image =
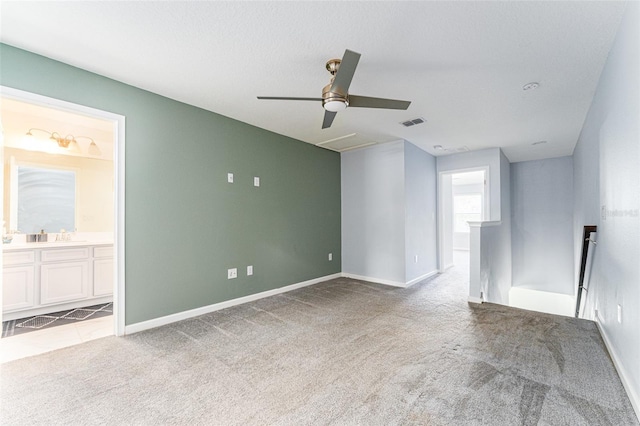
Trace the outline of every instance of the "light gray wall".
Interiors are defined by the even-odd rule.
[[[480,265],[478,279],[486,301],[508,305],[509,301],[508,294],[511,287],[512,274],[511,259],[511,223],[510,164],[506,157],[499,148],[449,155],[437,158],[437,168],[438,172],[484,167],[489,166],[489,179],[490,217],[485,220],[496,221],[502,221],[499,225],[480,228],[480,253],[476,253],[472,260]]]
[[[502,221],[484,222],[479,226],[472,226],[470,261],[470,297],[475,298],[480,297],[481,291],[483,300],[493,303],[509,305],[509,292],[512,280],[511,247],[510,188],[510,165],[505,155],[500,150],[499,155],[499,178]]]
[[[595,249],[586,307],[588,317],[596,311],[606,339],[610,342],[611,348],[636,409],[640,410],[640,164],[640,89],[639,85],[640,65],[640,3],[628,1],[626,13],[600,78],[598,86],[574,153],[575,218],[574,233],[577,263],[583,225],[598,225],[598,244]],[[617,320],[617,305],[622,305],[622,323]]]
[[[513,286],[572,295],[575,291],[574,280],[573,225],[573,157],[556,158],[515,163],[511,164],[511,194],[512,208],[511,213],[512,225]]]
[[[481,182],[477,184],[456,185],[452,185],[453,195],[472,194],[483,194],[484,190],[484,186]],[[453,235],[453,248],[457,250],[469,250],[470,244],[470,233],[455,232],[454,230]],[[482,202],[484,206],[484,198]],[[456,213],[452,211],[452,215]]]
[[[0,43],[0,84],[10,87],[126,116],[126,260],[126,325],[132,324],[340,272],[340,158],[339,154],[279,135],[58,62]],[[239,278],[227,281],[227,268],[238,267]],[[227,172],[235,172],[235,184],[226,183]],[[246,265],[254,265],[254,276],[246,276]],[[252,185],[253,176],[261,177],[260,189]],[[331,263],[326,259],[329,251],[335,256]]]
[[[445,269],[453,265],[453,220],[452,175],[450,174],[445,174],[440,176],[442,180],[441,183],[441,187],[442,193],[440,199],[443,216],[441,219],[442,223],[440,229],[443,234],[442,239],[442,247],[441,252],[443,257],[442,266]]]
[[[344,273],[405,283],[405,202],[404,141],[399,141],[342,153],[341,157],[342,237],[342,265]]]
[[[489,166],[489,182],[490,204],[490,217],[485,219],[493,221],[501,220],[501,214],[500,167],[500,160],[501,152],[499,148],[489,148],[489,149],[460,153],[437,157],[437,169],[438,173],[442,172]]]
[[[501,212],[502,222],[499,226],[487,228],[488,232],[493,233],[492,239],[487,244],[483,241],[483,247],[490,245],[489,266],[491,273],[491,278],[488,283],[488,292],[489,296],[486,301],[507,305],[509,304],[509,293],[512,283],[512,258],[511,235],[511,220],[510,216],[511,206],[511,195],[510,187],[511,183],[510,172],[510,163],[502,151],[499,151],[500,176],[499,178],[500,186]],[[485,228],[481,228],[484,233]]]
[[[419,277],[437,270],[436,182],[436,162],[434,157],[409,142],[404,142],[405,183],[405,254],[406,275],[404,281],[410,281]],[[419,262],[415,263],[416,254]]]

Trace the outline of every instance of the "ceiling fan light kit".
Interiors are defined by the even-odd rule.
[[[352,80],[361,55],[358,53],[350,50],[346,50],[342,59],[331,59],[326,64],[326,68],[332,76],[330,83],[323,88],[321,98],[281,97],[268,97],[258,96],[258,99],[269,100],[288,100],[311,101],[321,101],[325,112],[322,127],[324,129],[330,127],[337,112],[343,111],[349,107],[373,108],[407,110],[411,102],[407,101],[361,96],[353,95],[349,95],[348,90]]]

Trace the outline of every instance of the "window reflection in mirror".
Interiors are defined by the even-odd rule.
[[[70,231],[75,230],[76,190],[76,171],[23,166],[17,166],[17,201],[16,205],[17,225],[18,230],[23,233],[37,233],[41,231],[54,233],[64,229]]]

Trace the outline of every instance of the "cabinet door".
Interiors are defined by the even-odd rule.
[[[41,304],[50,304],[86,298],[89,294],[88,275],[88,268],[89,264],[86,262],[69,262],[49,264],[45,264],[41,266]]]
[[[6,312],[28,308],[34,306],[34,266],[22,266],[20,267],[7,267],[3,268],[3,310]]]
[[[114,275],[113,271],[114,265],[113,258],[94,260],[94,267],[93,296],[101,296],[110,295],[113,293],[114,281]]]

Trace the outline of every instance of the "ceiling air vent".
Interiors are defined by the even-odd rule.
[[[423,118],[419,117],[414,119],[402,122],[400,123],[405,127],[409,127],[420,124],[421,124],[427,121]]]

